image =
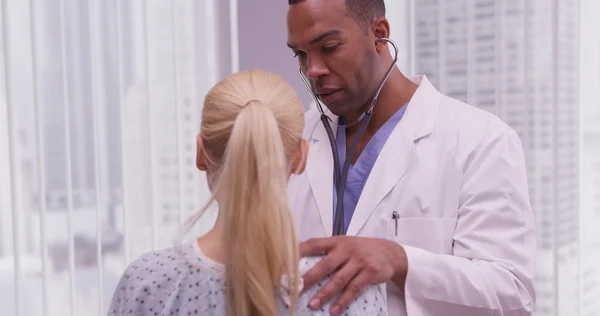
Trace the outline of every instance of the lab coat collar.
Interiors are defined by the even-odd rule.
[[[438,92],[425,75],[421,75],[410,78],[411,81],[419,85],[415,93],[409,103],[402,121],[403,121],[405,131],[410,138],[415,141],[430,134],[433,130],[435,124],[437,111],[443,98],[442,94]]]

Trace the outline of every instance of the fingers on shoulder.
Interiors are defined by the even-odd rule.
[[[302,257],[309,256],[315,256],[322,255],[326,253],[334,247],[336,239],[330,237],[327,238],[317,238],[309,239],[305,241],[300,244],[300,253]]]

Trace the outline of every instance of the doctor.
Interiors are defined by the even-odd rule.
[[[389,46],[377,38],[389,38],[390,32],[383,0],[289,0],[288,22],[288,45],[298,60],[300,68],[320,102],[325,105],[325,117],[316,109],[307,112],[304,136],[311,143],[306,172],[291,179],[289,193],[296,220],[303,256],[326,253],[325,258],[303,277],[308,287],[333,274],[332,278],[311,301],[310,306],[318,309],[325,301],[336,300],[331,312],[338,315],[368,284],[382,284],[388,290],[388,314],[414,316],[531,315],[535,301],[534,278],[536,245],[533,215],[529,200],[523,147],[515,131],[493,115],[439,93],[424,75],[410,80],[395,67],[381,90],[365,130],[361,131],[362,121],[392,61]],[[361,132],[343,190],[343,225],[341,234],[334,235],[338,192],[335,187],[332,148],[337,148],[342,167],[353,142]],[[325,123],[331,126],[335,144],[331,145]]]

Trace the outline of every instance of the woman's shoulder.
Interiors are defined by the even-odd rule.
[[[179,248],[174,248],[152,251],[141,256],[130,264],[125,271],[115,291],[108,315],[125,315],[132,311],[137,311],[146,315],[161,315],[165,310],[179,314],[184,313],[199,313],[205,315],[222,315],[225,310],[225,303],[224,268],[196,251],[193,246],[186,246]],[[387,314],[385,290],[383,286],[372,285],[366,288],[360,296],[346,310],[347,315],[376,315],[383,316]],[[320,311],[312,311],[307,307],[309,300],[328,282],[328,278],[303,291],[297,302],[295,315],[329,315],[329,311],[334,300],[327,302]],[[299,265],[300,276],[304,274],[322,260],[322,257],[308,257],[300,260]],[[282,299],[278,302],[280,314],[289,314],[289,293],[282,293]]]
[[[370,315],[383,316],[387,315],[387,303],[385,285],[372,285],[367,287],[363,291],[347,309],[344,314],[347,315]],[[334,297],[331,301],[324,304],[320,310],[316,311],[312,311],[308,306],[310,299],[316,295],[321,289],[330,279],[329,277],[306,289],[304,289],[298,300],[297,306],[295,314],[299,316],[304,315],[330,315],[330,310],[334,302],[339,296]],[[307,257],[301,259],[299,263],[299,271],[301,276],[307,272],[323,259],[323,257]]]
[[[146,278],[156,281],[166,281],[167,283],[175,279],[181,279],[182,277],[197,276],[218,277],[222,274],[222,269],[198,256],[191,245],[184,245],[182,246],[152,251],[143,254],[127,266],[123,276],[127,279],[131,279],[131,277],[136,277],[136,281],[142,281]]]
[[[224,288],[221,270],[204,261],[195,254],[191,246],[179,247],[153,251],[144,254],[128,265],[114,293],[111,305],[110,315],[119,315],[126,314],[129,310],[146,311],[148,315],[161,315],[161,311],[167,310],[179,313],[184,309],[193,313],[195,310],[207,312],[207,308],[218,310],[223,309],[221,296],[224,292]]]

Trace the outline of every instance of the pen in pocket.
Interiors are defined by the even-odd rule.
[[[398,223],[399,215],[395,210],[392,214],[392,218],[395,222],[395,236],[399,235],[398,234]]]

